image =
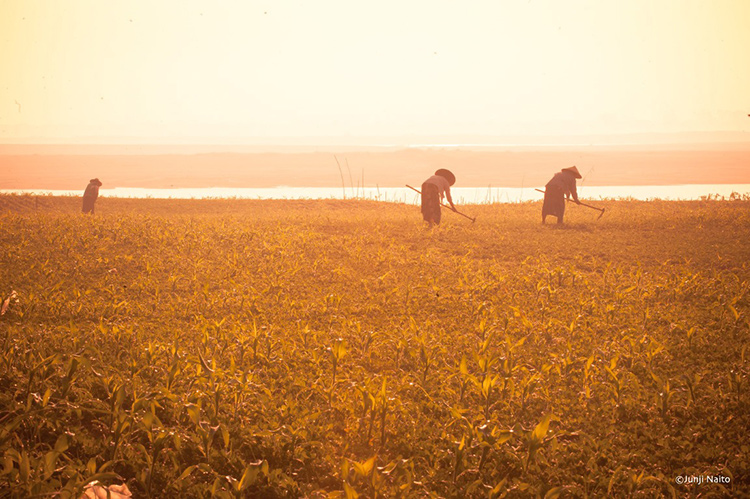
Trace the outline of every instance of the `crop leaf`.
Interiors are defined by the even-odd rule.
[[[374,466],[376,456],[374,456],[362,463],[355,462],[353,463],[355,472],[360,476],[365,477],[369,476]]]
[[[460,362],[459,366],[459,370],[462,375],[468,375],[468,373],[467,360],[465,355],[463,355]]]
[[[359,495],[346,481],[343,485],[346,498],[347,499],[358,499]]]
[[[549,414],[543,418],[533,431],[531,437],[533,441],[540,442],[545,438],[548,432],[550,422],[553,415]]]

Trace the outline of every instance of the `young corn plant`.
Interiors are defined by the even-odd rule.
[[[378,338],[379,334],[371,329],[362,330],[361,324],[357,323],[357,332],[359,337],[360,345],[360,350],[363,355],[367,355],[374,343],[374,341]]]
[[[339,364],[346,354],[348,350],[345,339],[339,338],[334,341],[333,346],[328,348],[328,350],[332,363],[332,373],[331,384],[329,390],[329,404],[331,406],[334,389],[336,384],[337,372]]]
[[[362,410],[359,417],[359,428],[358,432],[363,440],[365,440],[370,437],[364,434],[364,427],[366,423],[367,417],[373,409],[375,404],[375,396],[370,392],[365,384],[356,386],[357,392],[358,390],[362,398]]]
[[[642,469],[640,473],[626,469],[621,465],[614,472],[608,483],[607,495],[613,497],[624,493],[626,491],[620,491],[618,495],[615,486],[618,478],[623,481],[627,491],[624,495],[628,497],[634,497],[647,494],[650,496],[663,495],[668,495],[672,497],[677,497],[677,492],[668,479],[665,478],[660,472],[658,476],[648,475]]]
[[[745,387],[745,383],[747,375],[747,369],[745,365],[747,349],[748,345],[744,344],[741,350],[740,363],[732,369],[728,375],[728,382],[730,390],[736,397],[737,402],[739,404]]]
[[[231,392],[231,399],[233,411],[233,417],[237,418],[254,388],[262,390],[270,397],[272,393],[267,389],[253,382],[254,373],[250,372],[245,368],[236,372],[234,377],[228,380],[227,384],[234,388]]]
[[[479,386],[480,384],[476,377],[469,373],[468,368],[468,364],[467,360],[466,355],[462,355],[462,357],[459,363],[459,375],[458,379],[460,380],[459,391],[459,404],[462,403],[465,395],[466,389],[472,384]]]
[[[269,476],[269,463],[265,460],[258,460],[247,465],[240,479],[238,480],[228,475],[224,477],[230,487],[231,496],[237,499],[248,496],[250,487],[256,484],[261,476]]]
[[[480,390],[483,401],[484,418],[489,421],[490,417],[491,409],[493,402],[493,389],[497,384],[500,378],[499,374],[492,375],[488,374],[481,380]]]
[[[369,410],[370,418],[366,438],[367,442],[371,441],[373,428],[374,429],[376,418],[380,420],[381,431],[380,440],[380,446],[383,447],[386,441],[386,419],[391,400],[387,395],[386,388],[386,378],[383,379],[380,390],[374,395],[365,390],[362,390],[363,396],[363,417]]]
[[[657,388],[656,403],[662,418],[666,418],[675,392],[671,387],[668,379],[663,380],[653,372],[650,372],[651,376],[655,383]]]
[[[455,484],[464,462],[464,456],[468,445],[470,445],[474,435],[472,423],[464,416],[464,412],[456,408],[451,408],[451,414],[453,419],[450,425],[455,424],[460,426],[462,433],[461,440],[455,442],[456,448],[454,452],[454,459],[452,473],[452,481]]]
[[[325,296],[324,300],[323,313],[329,315],[328,332],[332,331],[335,318],[337,317],[340,309],[343,297],[337,295],[332,293]]]
[[[469,469],[465,472],[481,473],[488,460],[489,454],[493,449],[498,450],[499,446],[510,440],[514,434],[514,430],[501,430],[495,426],[491,428],[489,421],[475,424],[464,415],[467,412],[451,407],[452,422],[448,426],[458,425],[462,430],[461,440],[456,442],[456,448],[454,455],[452,477],[454,485],[463,473],[462,471],[465,465],[475,451],[480,450],[479,460],[475,469]]]
[[[341,499],[342,497],[346,499],[358,499],[360,495],[350,483],[351,467],[350,460],[344,459],[341,466],[341,478],[343,491],[336,491],[328,496],[335,499]]]
[[[546,414],[536,426],[533,431],[529,432],[526,437],[527,453],[527,457],[524,464],[524,472],[528,471],[530,464],[536,461],[538,451],[543,448],[548,439],[547,438],[550,423],[553,419],[558,420],[553,414]]]
[[[434,357],[433,350],[428,345],[428,340],[421,334],[417,339],[419,349],[420,359],[422,363],[421,381],[423,386],[425,385],[428,373],[434,362]]]
[[[685,330],[686,337],[688,342],[688,348],[692,350],[693,348],[693,343],[697,329],[696,325],[689,328],[689,329]]]
[[[253,319],[253,325],[250,334],[251,341],[251,346],[253,354],[253,363],[256,364],[258,363],[259,351],[261,341],[267,337],[267,332],[265,326],[259,328],[256,321]]]
[[[67,363],[66,373],[62,381],[62,386],[59,394],[59,398],[62,399],[66,398],[78,377],[84,375],[78,368],[85,367],[90,367],[91,363],[90,359],[84,355],[86,349],[84,349],[70,357]]]
[[[486,342],[488,335],[492,335],[495,330],[493,326],[489,322],[489,320],[485,312],[486,308],[486,304],[484,302],[479,308],[479,313],[483,313],[482,317],[476,327],[476,331],[482,343]]]
[[[582,373],[583,394],[586,401],[590,400],[592,395],[591,390],[593,382],[593,376],[594,372],[593,365],[595,358],[594,353],[586,359]]]
[[[683,375],[682,378],[685,383],[687,389],[688,399],[686,405],[687,409],[692,405],[697,405],[696,389],[702,378],[699,374],[694,374],[693,377],[687,375]]]
[[[160,430],[149,429],[147,434],[151,445],[151,449],[150,453],[142,444],[136,444],[136,447],[140,450],[142,455],[146,457],[146,467],[138,473],[137,478],[146,491],[147,497],[152,497],[152,489],[156,466],[160,455],[165,448],[169,441],[173,440],[173,433]]]
[[[646,366],[649,371],[653,370],[653,361],[660,353],[664,352],[664,346],[656,341],[652,339],[648,344],[648,348],[646,352],[647,365]]]
[[[378,497],[379,491],[383,482],[383,478],[378,472],[378,470],[375,466],[377,455],[362,462],[352,461],[350,471],[354,471],[354,476],[357,481],[363,483],[369,492],[369,497]]]
[[[174,388],[174,385],[177,378],[182,372],[183,363],[183,359],[179,353],[178,339],[176,337],[173,345],[170,347],[170,351],[167,379],[165,387],[167,394],[171,394]]]
[[[123,384],[111,379],[107,384],[107,390],[109,393],[109,424],[112,444],[109,456],[109,460],[115,460],[119,446],[132,424],[132,417],[129,412],[123,409],[123,405],[126,397],[125,388]]]
[[[198,356],[197,376],[199,380],[206,383],[203,395],[207,397],[212,394],[211,400],[213,408],[213,412],[210,417],[212,423],[217,426],[220,416],[221,399],[225,383],[223,383],[225,375],[224,371],[218,368],[214,359],[209,363],[199,351]]]
[[[526,342],[526,336],[514,342],[510,335],[506,335],[504,344],[505,348],[505,356],[502,363],[503,387],[503,393],[508,392],[508,399],[512,399],[514,396],[513,374],[521,367],[516,364],[516,359],[515,355],[517,350]]]
[[[574,355],[573,348],[569,340],[566,343],[566,349],[563,355],[556,354],[552,354],[552,357],[559,361],[555,363],[555,371],[562,377],[567,376],[575,367],[578,362]]]
[[[730,371],[727,377],[729,389],[735,395],[737,403],[739,403],[741,399],[744,386],[744,374],[742,370],[738,368],[735,368]]]
[[[608,376],[609,386],[613,395],[615,396],[616,407],[619,407],[621,403],[621,398],[623,387],[623,378],[622,374],[615,371],[619,357],[617,355],[611,359],[609,366],[605,366],[605,370]]]
[[[523,379],[521,383],[521,414],[525,411],[527,402],[536,389],[537,385],[542,379],[542,375],[539,373],[534,373]]]
[[[490,451],[497,448],[501,445],[510,440],[513,436],[513,430],[501,430],[495,426],[491,430],[486,422],[485,424],[475,428],[476,439],[481,450],[480,459],[477,466],[477,470],[481,473],[488,459]]]

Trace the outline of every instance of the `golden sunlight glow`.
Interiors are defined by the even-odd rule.
[[[181,138],[210,141],[265,137],[444,135],[530,135],[750,130],[750,65],[746,61],[750,42],[750,2],[743,0],[694,1],[682,0],[572,0],[395,1],[355,2],[342,0],[302,1],[159,1],[102,2],[91,0],[0,0],[0,140],[143,141]]]

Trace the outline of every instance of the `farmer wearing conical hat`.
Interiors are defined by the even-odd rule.
[[[546,184],[542,212],[542,221],[544,225],[547,215],[557,216],[557,223],[562,225],[565,208],[565,198],[572,198],[574,202],[579,203],[576,187],[576,179],[582,178],[576,166],[567,168],[563,168],[560,172],[556,173],[550,181]]]
[[[93,178],[95,179],[91,179],[88,185],[85,190],[83,197],[83,205],[82,212],[87,213],[94,214],[94,206],[99,194],[99,187],[102,186],[102,182],[97,178]]]
[[[429,177],[422,185],[421,192],[421,210],[424,220],[431,225],[436,225],[440,223],[441,219],[441,202],[445,197],[453,210],[456,211],[451,195],[450,187],[455,183],[456,179],[453,173],[446,169],[438,169],[433,176]]]

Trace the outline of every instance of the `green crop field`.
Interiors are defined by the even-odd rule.
[[[540,203],[464,206],[476,223],[444,211],[442,227],[426,229],[416,206],[365,201],[153,200],[99,199],[95,217],[80,215],[80,199],[0,195],[0,497],[80,497],[87,483],[126,484],[135,497],[655,497],[750,496],[750,323],[750,200],[676,202],[600,201],[606,215],[573,205],[565,228],[540,225]]]

